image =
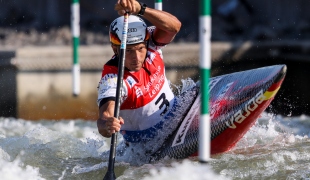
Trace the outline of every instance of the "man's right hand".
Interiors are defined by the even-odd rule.
[[[114,117],[114,113],[115,103],[114,101],[108,101],[102,105],[99,110],[99,119],[98,117],[97,124],[98,130],[101,135],[105,137],[111,137],[112,134],[116,132],[120,131],[121,127],[124,123],[124,121],[121,117],[117,118]]]
[[[97,120],[97,124],[98,130],[101,135],[105,137],[111,137],[112,134],[120,131],[121,125],[125,124],[124,123],[124,120],[120,117],[119,119],[112,117],[108,117],[104,119],[100,118]]]

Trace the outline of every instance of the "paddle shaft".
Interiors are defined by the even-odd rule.
[[[117,118],[119,117],[120,105],[121,93],[122,81],[123,83],[124,67],[125,55],[127,38],[128,22],[129,14],[126,12],[124,15],[124,23],[123,27],[121,44],[120,49],[120,53],[118,65],[118,76],[117,80],[116,97],[114,111],[114,117]],[[110,153],[109,156],[108,169],[106,174],[104,178],[104,180],[115,180],[116,178],[114,170],[115,156],[116,152],[117,136],[117,132],[116,132],[112,134],[111,139]]]

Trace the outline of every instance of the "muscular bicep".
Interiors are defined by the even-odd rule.
[[[176,34],[176,33],[164,31],[160,29],[159,30],[158,28],[154,30],[152,38],[153,38],[154,42],[155,42],[159,44],[169,44],[174,38]]]

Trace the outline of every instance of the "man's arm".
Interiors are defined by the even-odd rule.
[[[164,11],[162,11],[150,8],[146,8],[145,12],[143,17],[153,24],[156,28],[153,34],[153,37],[156,42],[164,44],[167,44],[171,42],[179,31],[181,27],[181,22],[174,16]]]
[[[154,40],[159,43],[166,44],[170,43],[174,38],[175,36],[179,31],[181,27],[181,23],[176,17],[171,14],[167,12],[154,9],[147,7],[145,10],[143,17],[156,27],[155,32],[154,30],[153,36]],[[117,4],[115,6],[115,10],[119,12],[117,13],[122,16],[125,12],[125,10],[126,10],[133,14],[137,15],[140,11],[141,10],[141,6],[138,1],[134,0],[118,0]]]
[[[114,119],[114,115],[115,101],[108,101],[100,107],[99,112],[99,117],[97,121],[97,125],[99,133],[103,136],[106,137],[111,137],[112,134],[116,132],[120,131],[121,125],[124,124],[124,120],[120,117],[119,119],[115,118]]]

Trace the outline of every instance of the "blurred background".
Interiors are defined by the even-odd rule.
[[[98,116],[97,97],[97,85],[100,79],[103,64],[112,57],[112,51],[109,45],[108,29],[110,22],[119,15],[113,10],[115,1],[80,0],[80,38],[79,57],[81,68],[81,93],[76,97],[72,96],[72,63],[71,4],[71,0],[0,0],[0,116],[20,118],[28,120],[53,119],[77,119],[96,120]],[[310,1],[304,0],[217,0],[212,2],[212,76],[278,64],[286,64],[288,68],[287,76],[281,89],[267,111],[288,116],[295,116],[303,114],[310,114],[309,58],[310,54],[310,14],[307,9],[310,5]],[[182,29],[173,42],[164,49],[164,54],[168,77],[177,87],[181,80],[189,77],[195,80],[199,80],[199,48],[198,39],[199,1],[195,0],[179,1],[163,0],[163,9],[177,16],[182,23]],[[148,6],[154,8],[154,1],[143,0]]]

